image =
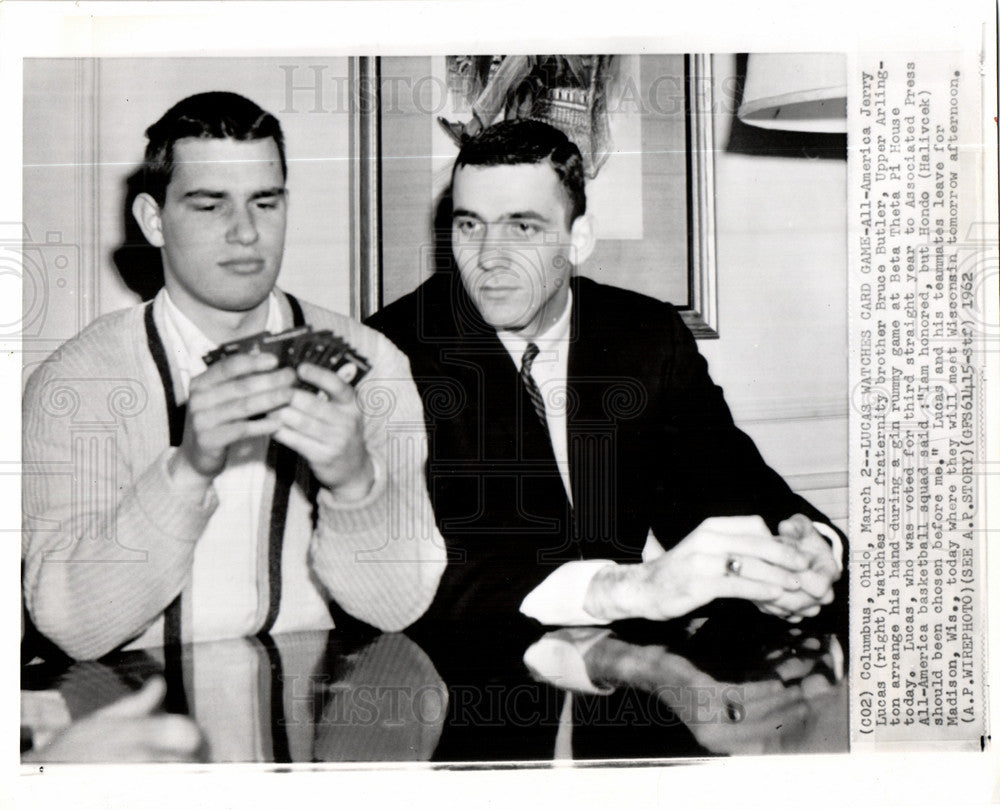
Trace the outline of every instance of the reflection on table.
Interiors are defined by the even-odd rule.
[[[758,753],[847,751],[848,711],[843,649],[837,635],[818,627],[795,628],[775,620],[723,613],[694,621],[549,631],[519,621],[490,627],[425,629],[414,636],[319,631],[185,645],[177,648],[113,654],[95,662],[30,664],[22,669],[22,702],[55,696],[65,708],[63,722],[77,721],[133,692],[156,674],[166,677],[165,710],[192,717],[205,739],[196,759],[212,762],[484,762],[643,759]],[[44,747],[31,756],[44,760]]]

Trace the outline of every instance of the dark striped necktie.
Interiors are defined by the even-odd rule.
[[[531,367],[540,350],[536,344],[529,342],[522,357],[522,363],[520,373],[521,380],[530,398],[535,411],[543,427],[548,431],[544,399],[538,386],[531,375]]]

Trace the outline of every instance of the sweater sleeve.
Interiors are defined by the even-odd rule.
[[[357,402],[363,416],[365,442],[376,469],[376,482],[371,493],[358,502],[340,502],[327,490],[321,489],[317,499],[319,516],[311,547],[312,569],[343,609],[364,621],[388,632],[403,629],[420,617],[433,599],[446,562],[444,541],[438,533],[425,481],[427,439],[422,406],[405,356],[386,339],[373,333],[377,348],[371,371],[357,387]]]
[[[150,398],[150,387],[124,369],[112,378],[102,379],[93,358],[76,351],[62,353],[57,362],[44,365],[30,378],[23,401],[23,588],[26,607],[39,630],[74,658],[96,658],[142,633],[182,589],[190,574],[195,544],[217,504],[213,489],[194,494],[176,489],[166,467],[172,448],[150,449],[164,430],[154,419],[161,413]]]

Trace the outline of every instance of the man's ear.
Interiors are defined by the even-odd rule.
[[[580,265],[592,254],[596,241],[592,217],[588,214],[583,214],[575,219],[571,227],[570,232],[572,251],[571,260],[576,267]]]
[[[148,242],[153,246],[159,248],[163,247],[165,241],[163,236],[162,227],[161,211],[159,205],[150,194],[144,192],[137,195],[132,205],[132,214]]]

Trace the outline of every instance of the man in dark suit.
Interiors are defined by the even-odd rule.
[[[667,619],[682,616],[717,599],[743,599],[790,621],[812,616],[834,599],[834,586],[842,574],[843,539],[763,461],[750,438],[739,431],[687,328],[670,304],[573,275],[594,243],[579,149],[557,129],[533,120],[495,124],[464,143],[453,167],[450,223],[453,264],[368,320],[407,354],[424,403],[429,437],[428,486],[450,560],[427,620],[523,613],[546,624],[597,624],[624,618]]]

